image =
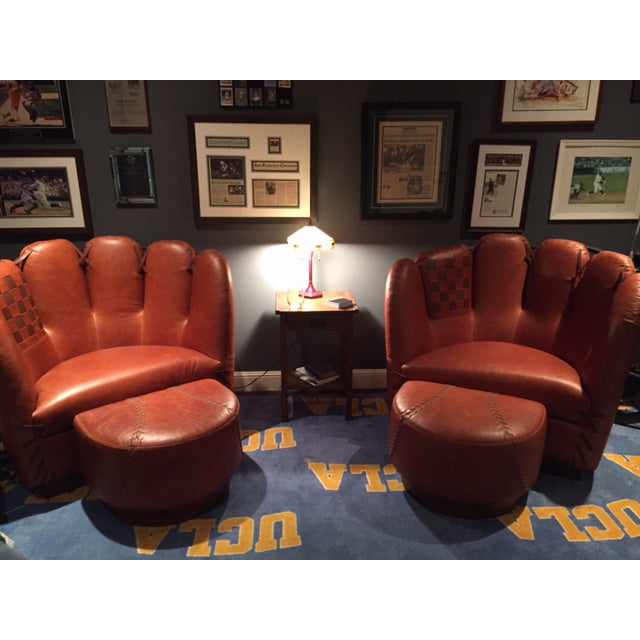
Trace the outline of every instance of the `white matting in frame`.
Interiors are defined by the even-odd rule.
[[[559,144],[557,164],[549,219],[553,221],[562,220],[588,221],[637,220],[640,214],[640,140],[561,140]]]
[[[312,183],[311,150],[312,122],[258,122],[245,120],[189,116],[189,127],[195,219],[217,218],[240,219],[301,218],[308,219],[312,217]],[[254,203],[253,180],[269,183],[269,187],[276,190],[269,202]],[[294,182],[298,185],[297,198],[287,198],[287,193],[277,194],[278,186]],[[233,169],[233,175],[222,174],[221,167]],[[276,138],[281,142],[274,153],[272,141]],[[277,163],[271,175],[265,168]],[[255,166],[261,168],[259,172],[254,171]],[[229,193],[225,198],[225,188]]]

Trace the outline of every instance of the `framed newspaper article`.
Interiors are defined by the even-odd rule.
[[[369,219],[447,218],[451,216],[454,181],[454,168],[453,159],[457,142],[458,104],[368,103],[363,105],[362,126],[362,218]]]
[[[599,113],[601,86],[601,81],[593,80],[514,80],[502,82],[502,87],[500,111],[500,125],[549,125],[596,124]]]
[[[119,133],[130,132],[147,133],[151,132],[151,124],[147,83],[143,80],[109,80],[104,82],[110,132]]]
[[[532,141],[488,141],[476,141],[474,146],[476,159],[475,170],[472,186],[468,216],[467,231],[523,231],[524,227],[530,180],[536,143]]]
[[[560,140],[559,144],[555,177],[549,219],[553,221],[593,221],[638,220],[640,213],[640,140]]]
[[[212,218],[232,220],[288,218],[295,219],[309,219],[314,217],[314,198],[312,156],[313,124],[310,120],[280,120],[266,119],[259,121],[234,117],[188,116],[195,221]]]
[[[0,234],[4,237],[16,236],[23,237],[86,236],[92,233],[91,215],[82,154],[80,150],[3,151],[0,158]]]

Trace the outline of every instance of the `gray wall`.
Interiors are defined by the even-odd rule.
[[[535,139],[537,144],[524,233],[534,245],[550,237],[572,238],[593,246],[629,253],[636,224],[632,222],[600,223],[548,223],[548,215],[559,139],[640,139],[640,104],[630,103],[631,81],[606,81],[603,86],[600,119],[594,127],[498,127],[497,115],[500,81],[294,81],[294,108],[276,112],[282,116],[310,116],[317,120],[316,174],[318,226],[335,238],[336,250],[323,254],[315,272],[317,288],[352,290],[362,310],[356,321],[355,368],[384,368],[384,287],[387,273],[394,260],[426,250],[476,239],[463,233],[473,141],[479,138]],[[149,88],[152,128],[151,134],[112,134],[108,128],[104,89],[102,81],[69,81],[68,88],[77,142],[51,146],[77,148],[83,150],[95,235],[112,234],[130,235],[144,246],[162,237],[185,240],[199,250],[209,247],[220,249],[230,261],[236,296],[236,345],[238,370],[278,369],[278,320],[274,313],[275,290],[283,285],[282,275],[276,265],[287,236],[301,226],[301,222],[210,222],[204,230],[194,224],[186,115],[218,115],[217,81],[150,81]],[[455,191],[452,219],[445,221],[376,221],[360,219],[361,123],[362,102],[417,102],[459,102],[461,106],[458,147],[455,156]],[[116,209],[108,154],[111,146],[151,146],[158,192],[157,209]],[[5,242],[0,235],[0,256],[14,258],[24,243]],[[234,113],[259,117],[260,113],[246,110]]]

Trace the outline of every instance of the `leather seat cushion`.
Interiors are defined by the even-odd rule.
[[[64,361],[47,372],[36,383],[37,405],[32,417],[33,424],[45,425],[45,433],[49,435],[72,428],[73,419],[78,413],[121,400],[200,379],[212,377],[219,367],[219,361],[195,350],[181,347],[154,345],[137,345],[108,348],[87,353]]]
[[[402,366],[401,374],[410,380],[423,380],[515,396],[539,402],[545,406],[549,415],[571,422],[582,422],[582,415],[589,410],[589,401],[577,372],[570,364],[551,354],[529,347],[511,343],[491,341],[480,341],[454,344],[420,355]]]

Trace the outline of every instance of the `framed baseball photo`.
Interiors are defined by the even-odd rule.
[[[3,236],[25,236],[29,237],[56,236],[79,236],[92,235],[92,225],[82,152],[78,150],[60,150],[40,151],[3,151],[0,157],[0,231]]]
[[[0,80],[0,142],[13,143],[26,142],[73,141],[74,136],[66,82],[58,80]]]
[[[640,140],[560,140],[549,220],[554,221],[596,221],[637,220],[640,215]]]

